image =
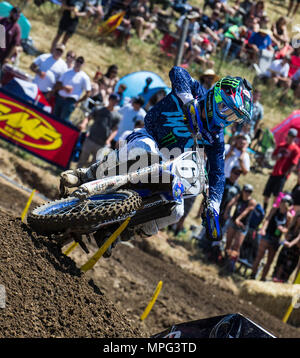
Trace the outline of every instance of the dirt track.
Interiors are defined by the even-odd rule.
[[[215,268],[206,265],[195,256],[195,252],[189,251],[165,233],[143,241],[136,241],[127,245],[119,244],[110,259],[101,259],[91,271],[83,275],[78,268],[89,257],[79,247],[68,257],[64,256],[51,241],[46,238],[35,236],[19,219],[29,194],[17,190],[1,181],[0,192],[1,201],[0,220],[0,283],[5,285],[7,293],[6,308],[1,310],[0,321],[0,337],[148,337],[178,323],[230,313],[241,313],[278,337],[300,337],[300,329],[283,323],[278,319],[264,312],[249,302],[242,300],[236,295],[234,285],[230,279],[218,277]],[[163,287],[156,303],[145,321],[140,321],[140,317],[151,297],[159,280],[163,280]]]

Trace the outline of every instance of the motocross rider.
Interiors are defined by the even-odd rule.
[[[152,108],[147,114],[144,120],[145,127],[134,131],[127,138],[127,152],[132,149],[141,148],[152,153],[160,154],[162,149],[180,148],[181,152],[194,147],[193,135],[197,137],[198,144],[203,146],[208,161],[209,196],[205,216],[209,215],[214,218],[216,227],[218,227],[218,214],[224,188],[225,177],[224,172],[224,127],[236,122],[250,121],[252,113],[252,85],[244,78],[227,76],[221,79],[208,91],[203,88],[199,82],[191,77],[188,71],[175,65],[168,74],[172,85],[172,91]],[[79,168],[75,170],[69,170],[61,174],[61,183],[67,187],[74,187],[96,179],[96,171],[101,162],[97,162],[88,168]],[[148,236],[156,234],[158,230],[177,222],[184,213],[183,205],[178,205],[171,216],[151,221],[142,225],[139,231]],[[220,240],[220,232],[214,237],[208,232],[212,239]]]

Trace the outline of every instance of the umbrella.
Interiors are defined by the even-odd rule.
[[[130,73],[121,78],[118,82],[115,87],[115,91],[117,91],[120,84],[124,84],[127,88],[124,92],[124,97],[128,97],[130,98],[135,97],[140,95],[145,99],[145,106],[150,98],[158,91],[164,89],[167,95],[171,90],[165,83],[160,76],[153,72],[149,71],[138,71],[136,72]],[[148,85],[146,84],[148,80]]]

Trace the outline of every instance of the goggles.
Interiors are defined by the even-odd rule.
[[[236,114],[233,110],[228,107],[222,102],[221,102],[217,104],[218,111],[221,117],[222,117],[228,121],[230,122],[234,122],[239,123],[243,122],[243,118],[241,114],[241,117]]]

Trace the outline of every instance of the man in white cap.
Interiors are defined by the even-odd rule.
[[[41,92],[46,95],[51,91],[58,80],[62,74],[68,70],[66,62],[61,58],[66,47],[62,44],[56,44],[55,48],[53,49],[52,53],[44,54],[41,55],[36,58],[31,65],[30,68],[36,75],[33,82],[36,83]]]
[[[276,161],[271,174],[267,182],[263,193],[264,199],[264,210],[266,211],[268,204],[269,199],[272,194],[276,198],[283,188],[285,183],[289,176],[291,172],[295,169],[297,165],[299,160],[300,154],[299,146],[294,142],[298,135],[298,131],[294,128],[290,128],[288,132],[285,142],[280,143],[275,149],[272,156]]]

